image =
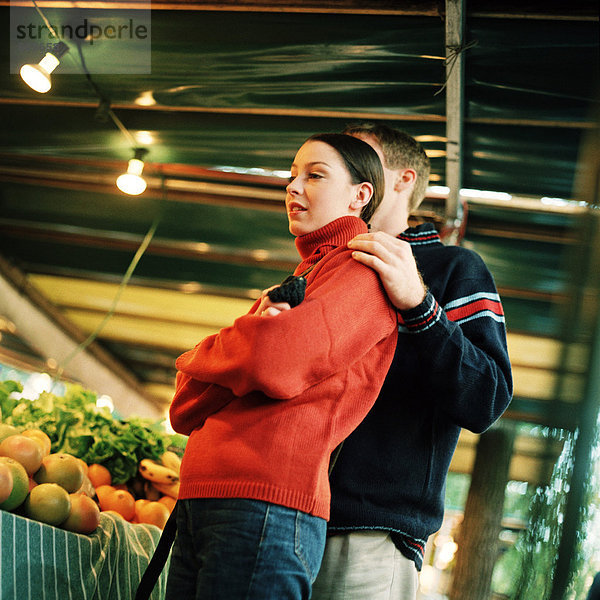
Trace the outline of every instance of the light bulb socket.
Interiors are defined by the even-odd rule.
[[[55,56],[59,61],[69,50],[69,46],[65,43],[60,40],[57,44],[53,45],[52,49],[48,51]]]
[[[147,155],[149,151],[145,148],[140,147],[134,149],[134,159],[138,160],[143,161],[145,156]]]

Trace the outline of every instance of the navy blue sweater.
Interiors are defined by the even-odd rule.
[[[422,304],[411,310],[398,312],[401,322],[395,357],[378,399],[366,418],[345,442],[331,475],[332,496],[330,534],[362,530],[389,530],[398,549],[421,569],[425,543],[429,535],[440,529],[443,517],[446,476],[462,427],[479,434],[491,426],[507,408],[512,395],[512,377],[507,349],[504,316],[493,278],[480,257],[469,249],[443,245],[433,225],[425,224],[405,231],[398,237],[410,243],[428,292]]]

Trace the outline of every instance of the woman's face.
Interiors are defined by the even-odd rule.
[[[291,168],[291,178],[286,190],[286,206],[290,233],[296,237],[315,231],[339,217],[350,215],[359,216],[363,203],[358,206],[356,201],[360,184],[352,184],[350,174],[338,152],[323,141],[312,140],[305,143],[298,151]]]

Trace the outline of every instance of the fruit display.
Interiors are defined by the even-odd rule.
[[[57,526],[64,522],[70,515],[71,505],[71,500],[68,492],[58,484],[54,483],[43,483],[32,488],[23,505],[25,514],[29,517],[48,524]]]
[[[63,397],[44,391],[33,401],[17,398],[13,393],[21,390],[20,384],[10,381],[0,382],[0,415],[2,415],[0,427],[0,443],[11,433],[10,428],[14,428],[24,435],[26,430],[40,430],[50,438],[52,453],[62,452],[80,458],[87,464],[100,464],[109,469],[115,484],[125,483],[135,476],[142,459],[159,460],[172,442],[173,437],[165,434],[162,425],[140,417],[116,418],[107,407],[99,408],[96,404],[96,394],[77,385],[68,384]],[[174,436],[181,444],[180,436]]]
[[[58,484],[69,493],[73,493],[80,489],[83,484],[85,472],[83,467],[75,457],[65,453],[56,453],[47,455],[43,458],[39,469],[34,472],[33,477],[34,481],[39,484],[52,483]]]
[[[146,420],[138,418],[117,419],[106,409],[97,409],[93,393],[73,385],[62,398],[45,392],[35,401],[17,399],[12,392],[19,391],[19,383],[0,381],[0,510],[8,511],[76,533],[89,534],[97,529],[102,512],[111,512],[132,523],[144,523],[163,528],[175,504],[179,489],[179,473],[183,446],[181,438],[175,440]]]
[[[29,491],[29,479],[26,470],[20,463],[13,459],[8,457],[0,457],[0,465],[4,465],[10,470],[10,488],[7,488],[8,494],[6,498],[0,505],[0,510],[13,510],[22,504],[25,500]]]

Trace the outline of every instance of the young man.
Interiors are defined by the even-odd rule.
[[[415,598],[426,538],[440,528],[443,516],[445,481],[462,426],[478,434],[491,426],[507,408],[513,391],[502,307],[491,275],[479,256],[465,248],[443,245],[432,224],[408,228],[408,216],[425,197],[430,163],[422,147],[409,135],[381,125],[361,125],[344,131],[369,143],[378,153],[383,164],[386,184],[384,199],[371,221],[371,232],[357,236],[349,244],[356,260],[375,269],[398,313],[400,323],[396,354],[380,394],[371,412],[345,442],[331,473],[332,505],[325,556],[313,592],[312,600],[410,600]]]

